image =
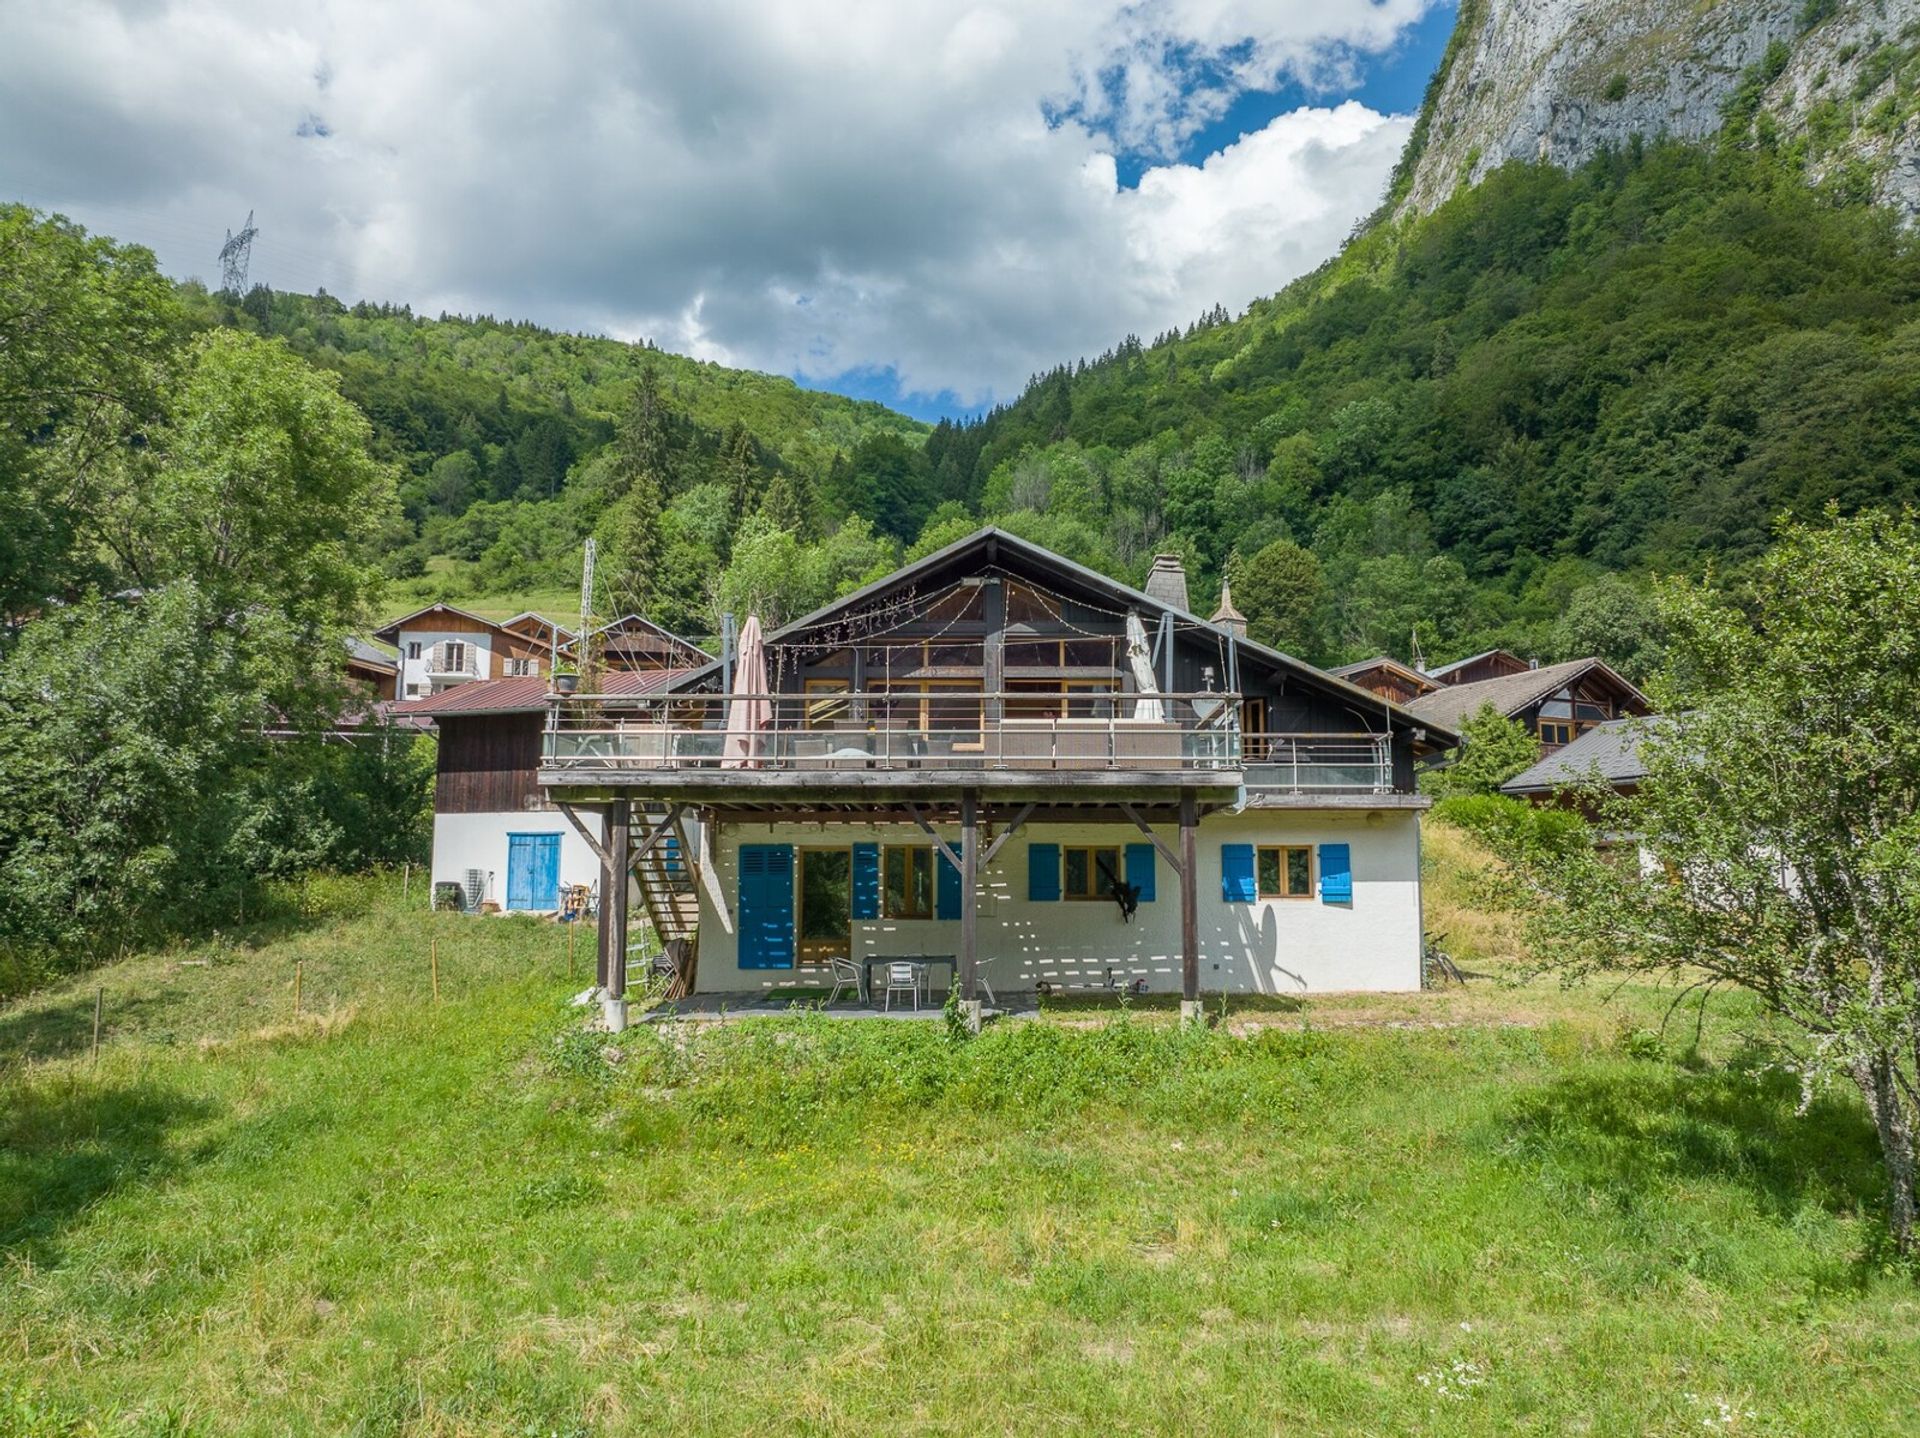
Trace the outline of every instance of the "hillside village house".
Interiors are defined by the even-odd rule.
[[[611,1022],[624,1022],[626,905],[644,903],[673,954],[686,990],[722,994],[878,982],[895,959],[922,959],[935,987],[955,986],[976,1020],[982,994],[1050,988],[1179,993],[1195,1013],[1201,993],[1419,988],[1422,942],[1416,761],[1455,744],[1454,733],[1191,612],[1178,562],[1164,557],[1137,591],[1011,535],[988,528],[699,668],[611,672],[600,693],[560,697],[532,677],[459,685],[398,709],[432,719],[442,733],[433,880],[467,884],[479,870],[507,909],[548,907],[558,884],[595,881],[602,896],[600,978]]]
[[[428,695],[390,706],[389,716],[397,721],[433,724],[439,736],[434,813],[432,880],[458,885],[470,910],[492,903],[508,911],[550,912],[558,908],[562,882],[591,884],[598,878],[598,861],[591,847],[548,800],[537,779],[550,684],[550,658],[556,638],[563,663],[573,661],[583,646],[576,635],[537,614],[526,613],[495,627],[508,641],[535,645],[535,673],[448,683],[444,674]],[[638,616],[628,615],[589,634],[607,675],[607,692],[626,697],[648,692],[713,658],[703,650]],[[418,615],[396,621],[383,631],[405,636]],[[427,623],[444,623],[443,606],[434,606]]]
[[[418,699],[462,684],[500,678],[547,676],[556,636],[556,625],[536,614],[525,613],[503,622],[493,621],[440,602],[394,620],[374,632],[373,637],[397,649],[394,698],[403,701]],[[558,638],[571,637],[562,629]]]
[[[1456,730],[1485,705],[1520,724],[1538,739],[1543,758],[1568,745],[1590,729],[1613,720],[1651,714],[1651,706],[1642,692],[1600,659],[1592,657],[1536,666],[1503,651],[1495,651],[1433,673],[1443,686],[1409,701],[1406,708],[1418,719],[1441,728]],[[1484,675],[1476,678],[1448,678],[1463,673]]]

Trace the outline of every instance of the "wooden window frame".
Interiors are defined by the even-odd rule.
[[[1313,845],[1257,845],[1255,849],[1254,873],[1256,898],[1260,900],[1289,901],[1313,900],[1315,887],[1314,876],[1315,858]],[[1301,892],[1287,892],[1289,870],[1286,856],[1296,852],[1305,854],[1307,867],[1305,887]],[[1262,877],[1263,858],[1268,854],[1276,855],[1276,867],[1281,887],[1278,892],[1264,887]]]
[[[810,730],[829,729],[843,718],[852,719],[852,686],[850,678],[813,678],[803,681],[803,713],[805,727]],[[836,710],[830,701],[837,696],[842,701]]]
[[[931,846],[887,845],[882,847],[880,880],[882,917],[891,920],[930,920],[936,917],[938,905],[936,855]],[[896,854],[901,857],[906,866],[901,889],[903,904],[899,910],[895,909],[890,875],[894,867]],[[914,904],[914,869],[924,862],[926,870],[926,909],[921,913]]]
[[[1537,729],[1540,743],[1563,747],[1572,742],[1577,735],[1576,721],[1570,719],[1538,720]],[[1564,737],[1554,737],[1550,730]]]
[[[1120,846],[1078,844],[1060,846],[1061,875],[1061,898],[1070,902],[1112,901],[1114,896],[1111,888],[1101,874],[1094,856],[1103,853],[1112,855],[1113,872],[1119,882],[1125,883],[1124,848]],[[1070,867],[1069,856],[1076,853],[1087,855],[1086,874],[1090,885],[1098,886],[1091,893],[1074,893],[1069,886]]]

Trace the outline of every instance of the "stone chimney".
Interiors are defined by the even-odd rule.
[[[1144,586],[1144,591],[1151,597],[1182,611],[1190,610],[1186,574],[1182,560],[1177,554],[1164,553],[1156,556]]]
[[[1219,606],[1211,618],[1211,622],[1227,630],[1237,637],[1245,638],[1248,620],[1233,605],[1230,592],[1230,584],[1223,579]]]

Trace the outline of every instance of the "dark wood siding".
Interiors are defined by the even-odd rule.
[[[463,717],[453,714],[440,716],[435,807],[439,813],[502,812],[551,808],[536,778],[541,753],[542,715],[537,714]]]

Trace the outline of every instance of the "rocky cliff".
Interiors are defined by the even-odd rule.
[[[1920,0],[1462,0],[1459,23],[1401,171],[1397,209],[1424,212],[1509,159],[1544,160],[1569,167],[1638,136],[1707,139],[1731,123],[1754,142],[1775,145],[1803,162],[1814,179],[1839,179],[1857,194],[1897,206],[1909,219],[1920,216]]]

